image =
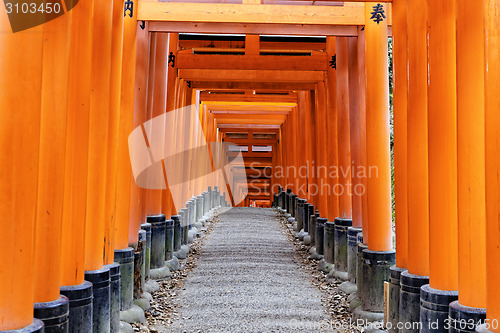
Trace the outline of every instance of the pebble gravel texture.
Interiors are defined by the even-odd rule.
[[[276,213],[271,209],[233,208],[220,215],[219,221],[205,242],[197,264],[185,282],[179,301],[179,319],[173,323],[171,329],[175,331],[186,332],[272,332],[309,331],[328,317],[321,303],[321,292],[310,283],[310,279],[306,272],[300,270],[294,258],[295,250],[276,218]]]
[[[150,309],[146,311],[147,323],[133,326],[135,332],[153,333],[176,332],[335,332],[343,333],[361,332],[356,326],[350,325],[351,316],[348,310],[347,296],[338,290],[341,281],[328,279],[326,274],[318,270],[317,261],[309,259],[309,247],[298,241],[291,225],[287,224],[275,210],[252,208],[231,208],[222,210],[213,219],[206,233],[192,244],[187,260],[181,261],[181,270],[172,272],[172,278],[159,281],[160,290],[154,293]]]

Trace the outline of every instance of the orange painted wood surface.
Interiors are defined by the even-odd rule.
[[[410,273],[423,276],[429,276],[429,197],[428,148],[427,83],[427,7],[415,2],[409,1],[407,11],[412,14],[407,16],[407,25],[412,27],[408,32],[408,80],[407,138],[408,160],[407,165],[408,191],[408,268]]]
[[[364,119],[361,119],[360,110],[360,105],[362,101],[359,97],[359,90],[360,82],[359,78],[358,51],[358,40],[354,37],[347,38],[348,46],[348,66],[349,88],[349,120],[351,160],[350,169],[351,167],[351,185],[347,190],[351,193],[352,205],[352,225],[355,227],[362,227],[363,214],[362,216],[363,206],[362,200],[365,189],[363,183],[364,173],[363,171],[365,167],[362,163],[361,156],[361,132],[366,131]]]
[[[35,302],[48,302],[58,300],[61,278],[61,234],[64,191],[64,175],[66,146],[66,128],[68,108],[67,100],[68,96],[68,74],[70,50],[70,43],[71,15],[65,15],[60,19],[49,22],[43,25],[43,33],[44,37],[43,50],[42,94],[40,102],[41,106],[40,126],[38,179],[36,213],[34,265],[35,269]]]
[[[142,30],[136,22],[136,36],[137,40],[136,53],[136,71],[134,89],[133,130],[143,124],[146,120],[148,72],[149,38],[147,29]],[[146,222],[146,213],[144,201],[145,199],[145,190],[141,188],[136,184],[134,179],[131,179],[130,209],[129,232],[129,243],[136,244],[138,240],[138,233],[141,223]]]
[[[331,212],[328,206],[328,199],[330,196],[332,189],[329,185],[329,175],[328,152],[332,147],[329,145],[325,144],[325,139],[328,138],[327,117],[328,116],[327,111],[326,88],[324,82],[318,82],[316,91],[313,96],[315,97],[315,121],[316,125],[315,132],[315,141],[317,158],[316,165],[316,169],[319,194],[317,208],[322,216],[325,217],[332,218]]]
[[[360,164],[366,168],[367,168],[366,152],[366,72],[365,68],[366,64],[365,53],[365,35],[363,27],[358,27],[358,45],[357,49],[358,53],[358,64],[359,86],[359,93],[358,97],[359,101],[359,110],[360,134]],[[368,177],[366,176],[361,179],[364,188],[364,192],[362,195],[362,228],[366,231],[365,234],[368,235],[368,215],[367,192],[367,183]],[[364,245],[368,243],[368,238],[363,238]]]
[[[500,149],[500,114],[497,109],[500,104],[500,96],[498,92],[500,88],[500,57],[498,53],[500,46],[500,29],[498,24],[500,17],[500,0],[484,0],[485,34],[485,58],[487,62],[487,70],[485,70],[485,125],[486,191],[487,271],[487,318],[490,324],[498,323],[500,319],[500,285],[497,280],[500,275],[500,249],[499,245],[500,235],[500,182],[498,176],[500,172],[500,157],[498,153]],[[500,332],[500,327],[492,326],[491,331]]]
[[[94,2],[93,17],[91,74],[90,112],[89,123],[89,145],[87,191],[85,252],[85,270],[99,270],[103,265],[105,229],[103,223],[105,217],[106,183],[107,144],[102,144],[108,141],[109,104],[110,84],[111,48],[112,0]]]
[[[387,19],[378,24],[370,19],[373,8],[377,3],[370,2],[365,4],[366,21],[365,30],[366,78],[366,143],[368,174],[367,188],[368,202],[368,237],[368,249],[375,251],[388,251],[392,249],[392,231],[390,153],[390,149],[388,75],[388,67],[387,50],[388,46],[387,35]],[[386,4],[383,9],[387,11]]]
[[[119,223],[116,219],[117,178],[118,160],[118,144],[120,120],[121,102],[122,70],[123,44],[123,4],[121,0],[113,0],[112,9],[112,22],[110,84],[110,97],[108,127],[106,175],[106,192],[104,228],[105,229],[104,242],[104,264],[110,264],[114,262],[115,239],[115,224]]]
[[[123,249],[127,247],[133,235],[129,235],[129,227],[131,215],[131,188],[133,179],[129,155],[128,138],[133,129],[134,111],[134,86],[136,71],[137,29],[140,29],[137,25],[136,17],[125,16],[123,19],[123,46],[121,68],[121,85],[119,127],[118,131],[117,162],[118,166],[116,177],[116,221],[114,225],[115,230],[114,234],[115,238],[114,240],[116,249]]]
[[[396,266],[402,268],[408,268],[408,162],[407,123],[408,101],[408,32],[407,15],[408,5],[407,0],[394,0],[393,5],[393,93],[394,145],[393,149],[394,153],[394,176],[395,182],[394,186],[395,204],[396,242]]]
[[[338,146],[337,107],[337,72],[332,66],[328,66],[327,77],[325,82],[326,90],[327,106],[326,121],[326,141],[330,144],[326,152],[326,163],[328,168],[334,167],[338,167]],[[336,195],[327,195],[327,212],[325,213],[328,219],[333,220],[334,218],[339,216],[339,197]],[[335,37],[328,36],[326,42],[327,60],[332,61],[336,53],[336,41]],[[339,178],[337,174],[333,173],[327,177],[327,181],[332,193],[339,183]],[[318,128],[325,125],[317,123]]]
[[[484,50],[484,22],[482,0],[472,3],[461,0],[457,0],[456,4],[457,22],[457,137],[458,152],[457,154],[458,166],[457,172],[458,176],[458,247],[458,278],[459,300],[460,304],[471,307],[486,308],[486,228],[485,195],[485,170],[484,83],[484,76],[485,66],[484,55],[477,50]]]
[[[36,207],[40,123],[41,79],[33,81],[33,77],[42,78],[43,27],[40,26],[13,34],[6,13],[3,9],[0,13],[0,42],[2,46],[0,53],[0,111],[0,155],[4,159],[0,180],[2,187],[0,194],[0,233],[4,235],[2,260],[0,266],[0,330],[18,329],[31,324],[33,316],[34,282],[33,248]]]
[[[351,188],[352,184],[351,175],[351,164],[350,133],[350,124],[349,109],[350,105],[349,96],[350,91],[349,86],[349,61],[348,42],[347,37],[338,37],[336,38],[337,92],[337,110],[338,142],[338,164],[339,186],[333,195],[339,195],[339,217],[344,218],[352,218],[352,201]]]
[[[455,2],[451,1],[443,2],[427,1],[429,34],[428,39],[428,121],[429,153],[429,191],[430,287],[441,290],[458,290],[458,235],[457,212],[457,158],[456,79]]]
[[[61,242],[62,250],[61,273],[61,285],[65,286],[78,285],[84,283],[85,247],[85,237],[88,157],[90,102],[92,45],[92,18],[93,2],[89,1],[80,4],[71,11],[72,19],[71,40],[79,40],[79,43],[71,43],[68,84],[68,111],[67,123],[64,182],[64,193]]]

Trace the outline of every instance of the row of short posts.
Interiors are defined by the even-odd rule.
[[[310,259],[318,260],[318,269],[328,274],[328,279],[344,281],[338,288],[347,295],[354,321],[361,319],[364,323],[384,320],[384,282],[389,280],[390,269],[395,263],[395,252],[371,252],[363,242],[362,228],[352,227],[352,219],[337,218],[333,221],[329,221],[325,218],[321,217],[319,212],[314,210],[314,206],[296,195],[289,188],[285,191],[279,186],[278,191],[273,197],[273,205],[282,215],[287,223],[293,224],[297,239],[304,241],[304,245],[310,246]]]
[[[452,333],[459,332],[478,332],[482,333],[490,332],[485,325],[480,325],[486,321],[486,309],[471,308],[460,304],[458,300],[458,292],[438,290],[429,286],[429,277],[411,274],[406,270],[393,265],[390,269],[389,299],[388,320],[390,324],[389,332],[448,332]]]
[[[205,230],[219,207],[230,207],[224,196],[215,185],[213,191],[210,187],[204,193],[189,200],[184,208],[167,220],[165,215],[161,214],[147,217],[147,221],[141,225],[137,244],[133,244],[128,248],[115,250],[113,263],[98,270],[85,272],[85,281],[81,285],[61,287],[61,296],[57,301],[35,304],[33,325],[24,328],[22,332],[70,333],[105,333],[134,332],[129,323],[145,322],[145,310],[149,308],[152,297],[151,292],[157,291],[160,285],[155,281],[170,277],[170,271],[179,269],[179,259],[185,259],[189,251],[189,244]]]
[[[361,319],[362,323],[377,322],[387,319],[387,331],[410,333],[423,332],[427,333],[434,332],[489,332],[483,324],[487,315],[485,309],[468,308],[458,303],[458,291],[445,291],[433,289],[429,285],[429,277],[410,274],[407,270],[395,266],[395,251],[381,252],[370,251],[363,241],[362,229],[351,226],[351,220],[338,218],[331,222],[321,217],[317,211],[313,214],[313,208],[304,199],[298,198],[289,188],[286,192],[280,187],[278,193],[273,196],[273,206],[278,209],[287,222],[293,224],[296,237],[304,240],[304,245],[310,245],[311,259],[319,260],[318,268],[328,273],[328,277],[346,281],[338,288],[348,294],[348,300],[354,321]],[[388,281],[388,298],[384,297],[384,285]],[[387,318],[384,318],[385,301],[388,302]],[[309,224],[305,221],[309,218]]]

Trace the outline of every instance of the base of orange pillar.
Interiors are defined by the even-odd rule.
[[[395,265],[395,251],[374,251],[367,249],[362,250],[361,271],[361,276],[362,282],[357,291],[358,296],[361,301],[361,305],[353,313],[353,320],[363,320],[369,322],[384,320],[384,283],[389,280],[391,266]]]
[[[45,333],[57,333],[68,332],[69,326],[69,299],[65,296],[61,295],[57,300],[49,302],[34,303],[34,317],[44,322],[45,329]]]
[[[337,278],[344,281],[348,279],[348,240],[347,238],[348,228],[352,226],[352,219],[342,218],[339,217],[335,218],[334,237],[334,255],[335,273],[332,274]]]
[[[358,242],[357,237],[358,233],[362,233],[362,228],[353,227],[349,227],[347,233],[347,263],[348,281],[352,283],[356,283],[357,273],[357,246]]]
[[[37,319],[34,319],[32,324],[26,327],[14,330],[2,331],[0,331],[2,333],[43,333],[44,331],[44,324],[41,320]]]
[[[145,272],[145,255],[147,243],[146,240],[146,231],[141,229],[138,232],[139,235],[137,244],[130,244],[128,245],[134,248],[134,272],[133,281],[134,285],[133,290],[133,298],[136,299],[141,298],[144,291],[145,276],[146,275],[142,273]]]
[[[286,212],[290,214],[291,214],[291,201],[292,191],[291,189],[287,189],[286,192],[283,192],[284,194],[282,199],[281,208],[285,209]]]
[[[298,196],[292,193],[291,192],[289,208],[289,213],[290,213],[292,217],[297,218],[296,215],[296,211]]]
[[[388,321],[390,325],[387,330],[390,333],[395,333],[400,331],[397,326],[400,321],[400,310],[399,306],[401,286],[400,279],[401,281],[401,274],[407,269],[400,268],[396,266],[392,266],[390,269],[391,272],[390,277],[389,292]]]
[[[458,291],[445,291],[432,288],[428,284],[421,287],[420,316],[421,327],[420,332],[424,333],[441,332],[448,332],[447,325],[448,324],[449,304],[458,299]]]
[[[119,249],[114,251],[114,261],[120,264],[120,309],[121,311],[130,309],[133,305],[133,289],[134,285],[133,281],[134,275],[134,248],[128,247],[124,249]]]
[[[110,331],[110,269],[105,266],[99,270],[87,271],[85,273],[85,280],[86,280],[92,283],[93,295],[92,310],[93,308],[93,333],[106,333]]]
[[[486,319],[486,308],[474,308],[462,305],[457,301],[453,301],[450,305],[449,313],[450,323],[449,333],[462,333],[468,332],[472,333],[475,332],[477,326],[485,323]]]
[[[69,299],[69,332],[92,332],[92,323],[93,319],[92,308],[92,303],[93,293],[92,284],[85,280],[83,284],[71,286],[64,286],[60,288],[60,292]]]
[[[411,274],[407,271],[405,271],[401,274],[400,281],[401,290],[400,288],[399,313],[399,321],[404,324],[404,328],[400,332],[410,333],[411,332],[419,332],[418,327],[415,327],[415,323],[420,322],[420,287],[429,283],[429,277]]]
[[[116,262],[112,262],[114,263],[104,266],[110,269],[110,332],[119,332],[120,328],[120,316],[121,306],[120,283],[121,285],[120,277],[120,273],[121,265]]]

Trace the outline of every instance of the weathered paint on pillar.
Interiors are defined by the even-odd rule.
[[[396,263],[397,267],[404,268],[408,268],[408,172],[407,119],[408,97],[408,38],[407,9],[408,5],[407,0],[395,0],[393,3],[393,81],[394,79],[393,91],[394,153],[394,170],[395,212],[396,234]]]
[[[485,72],[485,111],[486,183],[486,197],[487,271],[487,318],[491,323],[500,321],[500,285],[497,280],[500,275],[500,248],[499,244],[500,234],[500,181],[498,177],[500,170],[500,129],[500,113],[498,112],[500,103],[500,66],[500,58],[498,52],[500,48],[500,28],[498,24],[500,17],[500,0],[484,0],[485,34],[485,56],[487,68]],[[500,327],[494,327],[491,331],[500,332]]]
[[[73,110],[67,114],[67,121],[64,184],[64,196],[62,216],[62,233],[61,244],[62,248],[61,275],[61,286],[69,286],[82,284],[84,280],[85,246],[85,223],[87,187],[90,99],[90,90],[92,43],[92,31],[91,33],[93,1],[79,3],[80,4],[71,10],[72,19],[71,40],[78,40],[78,43],[71,43],[70,48],[68,91],[68,110]]]
[[[107,145],[102,143],[107,142],[108,136],[109,106],[110,80],[111,54],[111,37],[112,1],[95,1],[93,11],[91,78],[89,131],[89,145],[87,191],[87,196],[85,234],[85,249],[86,253],[85,260],[85,270],[98,270],[103,266],[104,242],[104,226],[102,222],[105,217],[106,181]]]
[[[388,251],[392,249],[391,177],[390,162],[390,153],[389,104],[387,19],[377,23],[371,19],[373,10],[377,3],[365,3],[366,24],[365,29],[366,79],[366,138],[368,183],[367,181],[369,235],[368,248],[373,251]],[[387,13],[387,5],[380,5]]]
[[[457,187],[458,193],[459,281],[459,300],[460,304],[471,307],[486,308],[486,245],[485,170],[484,101],[484,74],[485,66],[484,55],[477,50],[484,50],[484,22],[482,1],[473,2],[461,0],[457,0],[457,112],[458,180]]]
[[[34,263],[35,289],[35,302],[48,302],[58,300],[60,293],[61,267],[61,235],[64,181],[64,175],[66,144],[66,129],[68,106],[67,102],[68,92],[68,76],[70,45],[71,15],[66,15],[58,20],[51,21],[43,25],[43,58],[41,109],[40,124],[38,180],[36,211]]]
[[[339,216],[342,218],[351,218],[352,214],[351,177],[351,160],[350,137],[350,125],[349,108],[350,104],[349,97],[349,62],[348,41],[347,37],[337,37],[336,40],[337,88],[337,110],[338,142],[338,167],[339,185],[338,190],[333,193],[339,196]]]
[[[408,58],[409,64],[408,69],[407,138],[408,160],[407,164],[408,231],[408,258],[408,266],[409,272],[416,275],[429,276],[429,205],[428,142],[427,63],[427,7],[416,1],[409,1],[407,10],[408,40]]]
[[[438,1],[428,0],[428,24],[429,28],[428,45],[428,122],[429,154],[429,217],[430,229],[430,286],[435,289],[452,291],[458,289],[458,251],[457,198],[457,133],[456,110],[456,53],[455,30],[455,1]]]
[[[0,117],[0,155],[9,157],[9,163],[4,163],[0,177],[1,190],[0,194],[0,231],[2,235],[10,235],[3,238],[0,285],[0,330],[18,329],[30,325],[33,320],[34,275],[33,254],[34,229],[37,188],[41,90],[43,28],[40,26],[13,34],[6,13],[2,10],[0,14],[0,65]]]

